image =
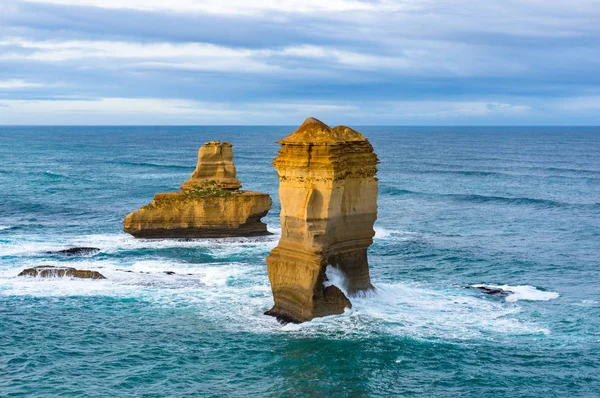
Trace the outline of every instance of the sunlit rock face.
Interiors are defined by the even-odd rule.
[[[267,226],[261,220],[271,207],[271,197],[264,193],[240,190],[241,184],[236,177],[236,170],[233,161],[232,145],[226,142],[212,141],[200,148],[197,167],[190,179],[181,186],[181,192],[157,193],[151,203],[127,215],[124,221],[124,231],[138,238],[203,238],[268,235]]]
[[[281,219],[282,235],[278,245],[267,258],[267,267],[274,298],[274,307],[266,313],[283,321],[296,322],[308,321],[316,317],[341,313],[352,304],[337,286],[325,286],[327,266],[337,267],[346,277],[345,290],[351,295],[371,288],[367,255],[367,248],[371,245],[374,234],[373,226],[377,216],[378,183],[376,177],[378,159],[370,143],[360,133],[345,126],[329,127],[315,118],[309,118],[291,135],[280,141],[281,148],[274,164],[280,179],[279,193],[281,204]]]
[[[236,177],[236,170],[233,158],[234,157],[231,143],[226,142],[212,141],[206,143],[199,149],[197,166],[190,179],[185,182],[181,188],[184,189],[197,185],[201,186],[204,182],[214,181],[223,189],[237,190],[241,188],[241,183]]]

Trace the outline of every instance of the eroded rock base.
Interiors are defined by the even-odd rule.
[[[286,309],[275,306],[263,314],[276,317],[279,322],[283,324],[290,323],[300,323],[312,320],[315,317],[320,317],[329,315],[342,314],[346,308],[352,308],[351,302],[338,287],[332,285],[322,289],[321,293],[317,297],[313,297],[313,301],[315,306],[314,311],[310,313],[303,311],[300,307],[292,308],[288,305]],[[299,316],[296,314],[303,314],[304,316]]]
[[[261,221],[271,207],[271,197],[267,194],[250,191],[234,191],[224,196],[216,196],[196,197],[185,192],[160,193],[155,195],[154,201],[140,209],[129,214],[124,221],[124,231],[137,238],[154,239],[177,238],[191,239],[202,238],[242,237],[252,236],[269,235],[266,224]]]

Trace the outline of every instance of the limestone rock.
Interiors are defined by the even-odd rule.
[[[281,204],[281,218],[282,234],[278,245],[267,258],[268,273],[274,298],[274,307],[266,313],[284,321],[301,322],[310,320],[315,317],[341,313],[350,306],[350,302],[340,289],[334,286],[324,287],[326,266],[337,267],[346,277],[345,287],[350,295],[371,289],[367,252],[374,235],[373,226],[377,216],[378,183],[376,177],[378,159],[370,143],[360,133],[345,126],[329,127],[315,118],[309,118],[292,134],[280,141],[281,148],[274,162],[280,180],[279,193]]]
[[[190,179],[183,184],[182,189],[191,188],[195,185],[201,186],[207,182],[213,181],[223,189],[228,189],[235,190],[241,188],[241,183],[236,177],[236,170],[233,158],[232,146],[229,142],[212,141],[206,143],[199,149],[197,166]]]
[[[103,275],[96,271],[86,270],[80,270],[70,267],[41,266],[36,266],[36,267],[25,269],[17,276],[25,276],[45,278],[61,278],[65,277],[89,279],[106,279]]]
[[[191,178],[182,185],[182,191],[156,194],[153,201],[140,209],[129,214],[124,220],[124,231],[138,238],[205,238],[264,235],[269,234],[266,224],[260,221],[271,208],[271,199],[268,194],[257,192],[239,190],[241,183],[237,180],[231,144],[214,141],[206,143],[200,150],[198,164]]]
[[[220,196],[194,197],[184,192],[157,193],[152,203],[130,214],[124,219],[124,230],[138,238],[197,238],[220,237],[268,235],[267,226],[259,220],[266,215],[271,206],[271,200],[269,195],[257,192],[239,192],[230,196]]]

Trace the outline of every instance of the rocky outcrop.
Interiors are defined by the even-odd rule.
[[[74,247],[72,248],[56,251],[47,251],[46,254],[58,255],[71,256],[90,256],[96,254],[101,250],[99,248],[89,247]]]
[[[487,295],[496,297],[505,298],[510,295],[514,293],[513,291],[497,287],[482,285],[469,285],[464,288],[469,289],[476,289]]]
[[[88,279],[106,279],[103,275],[96,271],[86,270],[79,270],[74,268],[68,267],[42,266],[38,266],[23,270],[18,276],[20,277],[24,276],[44,278],[62,278],[66,277]]]
[[[367,251],[374,235],[373,226],[377,216],[378,181],[375,177],[378,160],[370,143],[360,133],[345,126],[329,127],[315,118],[309,118],[291,135],[280,141],[281,148],[274,162],[280,180],[279,193],[281,204],[281,220],[282,234],[278,245],[267,258],[268,273],[274,298],[274,307],[265,314],[276,316],[281,321],[296,322],[308,321],[316,317],[341,313],[352,304],[339,288],[333,285],[325,287],[327,266],[336,267],[345,275],[344,289],[351,295],[371,289]]]
[[[268,235],[267,226],[259,220],[267,214],[271,206],[271,197],[264,193],[240,190],[241,184],[237,179],[231,144],[225,142],[213,141],[205,144],[199,151],[197,167],[190,179],[184,182],[180,192],[160,193],[155,195],[153,202],[127,215],[124,221],[124,231],[138,238],[203,238]]]
[[[233,158],[233,153],[232,146],[229,142],[212,141],[206,143],[199,149],[197,166],[190,179],[182,185],[182,189],[190,189],[196,186],[201,186],[207,182],[214,181],[220,188],[228,190],[237,190],[241,188],[241,183],[236,177],[236,170]]]

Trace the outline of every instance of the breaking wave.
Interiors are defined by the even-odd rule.
[[[43,173],[43,174],[48,177],[58,179],[69,178],[69,176],[65,174],[57,173],[59,172],[53,172],[48,170]]]
[[[505,300],[508,302],[514,302],[522,300],[525,301],[548,301],[559,297],[561,295],[556,292],[552,292],[541,290],[535,287],[527,285],[519,285],[515,286],[507,285],[496,285],[476,284],[470,286],[477,288],[499,289],[507,293]]]
[[[545,300],[555,297],[556,293],[531,290],[526,287],[515,289],[515,298],[508,303],[475,296],[459,288],[442,289],[410,283],[379,283],[375,280],[376,289],[364,295],[350,298],[354,308],[346,310],[344,314],[316,319],[305,324],[280,326],[274,318],[261,315],[272,305],[272,297],[264,263],[224,262],[188,263],[171,259],[142,258],[136,257],[130,259],[116,258],[80,258],[69,261],[68,266],[99,271],[108,278],[102,281],[22,278],[15,276],[24,267],[15,265],[0,269],[0,295],[47,297],[108,296],[139,301],[161,308],[190,308],[203,320],[226,330],[240,330],[252,333],[290,333],[309,336],[325,336],[336,339],[370,336],[374,333],[428,340],[449,340],[498,339],[513,335],[550,334],[548,328],[527,317],[515,301],[529,299]],[[224,256],[248,250],[267,251],[271,243],[264,241],[252,243],[233,243],[214,249]],[[327,271],[329,282],[345,292],[345,276],[338,269],[329,267]],[[64,266],[66,262],[44,258],[30,258],[26,266],[47,265]],[[175,245],[196,244],[200,242],[170,242]],[[103,251],[120,250],[105,246]],[[134,245],[148,245],[153,242],[141,242]],[[167,242],[155,242],[166,246]]]

